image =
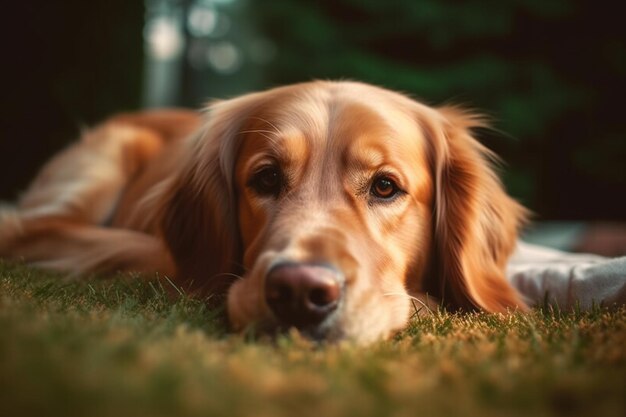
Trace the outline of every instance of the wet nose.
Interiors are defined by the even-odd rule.
[[[265,296],[267,304],[281,323],[285,325],[301,328],[319,324],[337,308],[342,293],[339,273],[330,267],[317,265],[301,264],[280,264],[271,269],[266,278],[265,291]]]

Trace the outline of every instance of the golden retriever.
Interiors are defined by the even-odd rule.
[[[150,111],[116,116],[84,134],[80,141],[53,158],[42,170],[15,207],[5,207],[0,214],[0,256],[24,260],[42,267],[74,272],[129,270],[166,274],[187,290],[200,295],[227,293],[228,319],[235,329],[251,328],[272,332],[294,327],[316,341],[348,339],[364,343],[386,337],[405,326],[414,309],[412,303],[427,303],[429,298],[451,309],[500,312],[527,307],[505,278],[504,269],[526,211],[505,193],[490,164],[493,155],[473,138],[471,129],[482,125],[480,118],[455,108],[432,108],[389,90],[355,82],[316,81],[269,90],[211,104],[204,114],[180,110]]]

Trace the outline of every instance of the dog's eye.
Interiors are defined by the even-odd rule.
[[[400,190],[396,183],[390,178],[386,176],[380,176],[382,177],[375,178],[373,182],[371,187],[370,192],[374,197],[381,199],[388,200],[392,199],[397,196]]]
[[[267,195],[278,196],[283,188],[283,180],[281,171],[276,166],[269,166],[262,168],[254,174],[249,184],[259,195]]]

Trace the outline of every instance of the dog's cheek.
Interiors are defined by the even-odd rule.
[[[240,331],[244,329],[262,316],[261,305],[259,301],[260,295],[253,286],[249,285],[246,278],[237,281],[230,287],[227,298],[227,309],[229,321],[234,330]]]
[[[387,284],[381,291],[378,305],[383,309],[381,315],[384,319],[381,325],[381,331],[386,339],[399,331],[405,328],[409,321],[411,309],[411,303],[404,284],[395,276],[386,280]],[[393,285],[389,285],[389,282],[393,282]]]
[[[343,321],[342,325],[346,338],[354,341],[360,344],[369,344],[382,339],[388,339],[407,326],[410,316],[410,304],[407,298],[403,297],[372,297],[368,303],[358,302],[346,311],[346,315]]]
[[[366,344],[374,341],[391,337],[398,331],[404,328],[409,320],[411,304],[403,284],[399,277],[399,268],[394,268],[392,263],[387,264],[386,268],[374,267],[376,256],[369,256],[371,264],[367,262],[361,266],[361,274],[347,286],[345,303],[337,324],[343,331],[347,339],[353,340],[360,344]],[[364,270],[371,270],[370,274]]]

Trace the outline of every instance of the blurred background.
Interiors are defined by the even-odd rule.
[[[623,113],[626,78],[626,46],[622,13],[601,1],[529,0],[490,1],[408,0],[255,0],[39,0],[3,5],[2,111],[0,115],[0,200],[14,200],[49,155],[73,141],[81,128],[92,125],[112,113],[148,107],[173,106],[199,107],[211,98],[225,98],[249,91],[318,78],[360,80],[403,91],[430,104],[459,103],[481,110],[492,118],[496,131],[479,132],[482,141],[507,161],[501,172],[509,192],[537,214],[535,218],[545,226],[529,235],[555,240],[552,245],[572,249],[574,243],[557,241],[583,233],[591,223],[601,240],[620,239],[615,254],[626,252],[626,126]]]

